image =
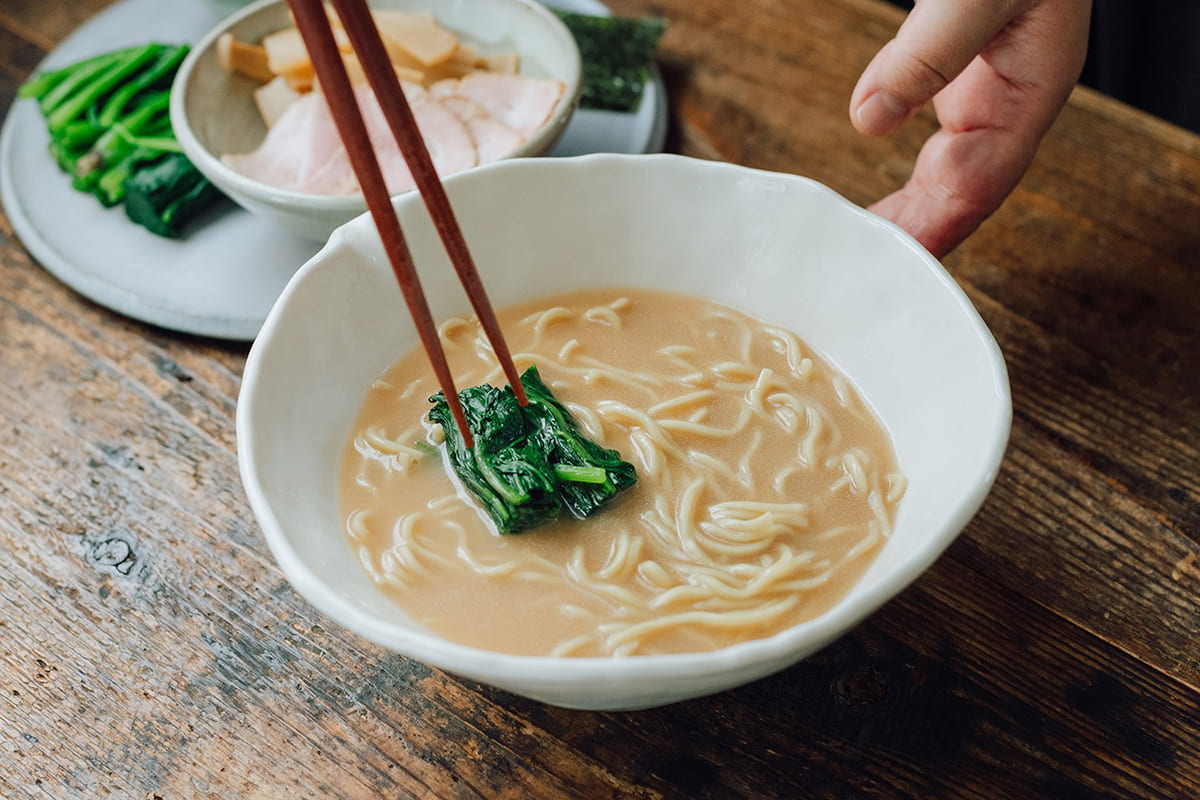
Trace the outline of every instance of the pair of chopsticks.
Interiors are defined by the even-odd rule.
[[[472,448],[473,442],[438,334],[414,265],[333,34],[323,0],[288,0],[341,138],[422,343],[466,445]],[[356,53],[452,263],[498,359],[508,382],[522,407],[528,401],[492,307],[403,90],[398,81],[365,0],[331,0]]]

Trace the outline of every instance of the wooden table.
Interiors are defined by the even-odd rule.
[[[421,797],[542,798],[915,797],[1200,798],[1200,139],[1085,90],[1078,90],[1048,137],[1033,168],[1006,206],[946,263],[995,333],[1011,371],[1015,413],[1011,444],[994,492],[956,544],[917,583],[841,640],[782,674],[721,695],[638,713],[583,713],[548,707],[471,683],[390,654],[328,623],[295,595],[274,565],[242,495],[235,457],[234,408],[247,346],[180,336],[125,319],[76,296],[33,262],[0,214],[0,702],[0,796],[42,798]],[[856,75],[901,20],[897,11],[872,0],[753,0],[735,5],[722,0],[613,0],[620,13],[661,13],[672,21],[661,50],[672,110],[669,150],[811,176],[864,204],[900,184],[934,121],[926,114],[890,141],[864,141],[848,126],[846,106]],[[107,2],[8,0],[0,9],[0,109],[46,50]]]

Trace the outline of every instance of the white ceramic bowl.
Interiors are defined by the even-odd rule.
[[[305,237],[323,242],[334,228],[366,211],[362,195],[327,196],[280,189],[242,175],[219,160],[223,154],[251,152],[263,141],[266,131],[253,99],[254,81],[221,69],[216,56],[216,39],[229,30],[240,41],[256,43],[266,34],[292,25],[285,0],[260,0],[227,17],[197,43],[181,65],[172,89],[170,112],[174,132],[187,156],[216,186],[242,206]],[[487,52],[515,51],[521,55],[521,74],[560,79],[566,88],[546,124],[506,158],[538,156],[550,152],[563,133],[578,104],[582,70],[579,52],[571,33],[555,15],[533,0],[371,0],[371,7],[432,12],[440,23]]]
[[[418,342],[369,217],[361,217],[335,232],[325,247],[295,275],[265,323],[246,364],[237,417],[240,468],[251,506],[282,569],[298,592],[326,615],[368,639],[428,664],[552,704],[595,710],[647,707],[723,690],[782,669],[831,642],[914,580],[946,548],[979,508],[997,473],[1010,428],[1011,406],[1005,365],[996,344],[970,302],[938,262],[904,233],[811,180],[674,156],[593,155],[572,159],[530,159],[497,163],[450,179],[446,185],[493,301],[498,307],[537,296],[602,285],[663,288],[712,298],[793,330],[850,376],[890,430],[909,485],[894,532],[859,584],[829,612],[770,637],[709,653],[608,659],[561,659],[498,654],[450,643],[413,625],[366,577],[344,535],[335,500],[335,462],[371,380]],[[409,195],[396,202],[436,317],[467,312],[468,306],[419,198]]]

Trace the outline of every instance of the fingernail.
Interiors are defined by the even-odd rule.
[[[892,132],[908,118],[909,107],[894,95],[886,91],[880,90],[870,95],[857,109],[856,115],[861,128],[865,133],[875,136],[883,136]]]

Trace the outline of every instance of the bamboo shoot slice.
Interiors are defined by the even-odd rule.
[[[298,30],[294,28],[288,28],[266,35],[261,42],[266,52],[268,67],[272,73],[280,75],[300,71],[306,67],[311,72],[312,68],[309,56]]]
[[[259,112],[268,128],[272,127],[279,118],[291,104],[301,97],[301,93],[291,88],[283,77],[278,76],[254,90],[254,98]]]
[[[438,65],[451,58],[459,48],[459,38],[427,17],[397,11],[385,10],[376,10],[374,14],[376,25],[385,42],[390,41],[396,46],[407,52],[423,66],[428,67]]]
[[[263,47],[237,41],[231,32],[226,32],[217,41],[216,48],[218,61],[221,67],[227,71],[240,73],[258,81],[270,81],[275,77],[269,67],[266,51]]]

